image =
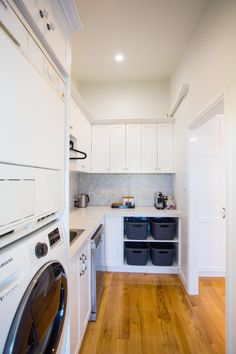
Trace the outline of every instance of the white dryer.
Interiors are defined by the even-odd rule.
[[[0,353],[7,354],[42,354],[57,353],[63,354],[68,352],[66,345],[67,319],[68,315],[67,292],[67,258],[66,243],[62,224],[59,222],[53,222],[45,227],[6,247],[0,250]]]

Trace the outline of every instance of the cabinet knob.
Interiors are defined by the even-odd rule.
[[[47,28],[50,32],[50,30],[54,31],[56,27],[54,23],[50,22],[52,23],[47,23]]]
[[[40,8],[39,13],[41,18],[48,18],[48,13],[47,9],[46,9],[41,10]]]

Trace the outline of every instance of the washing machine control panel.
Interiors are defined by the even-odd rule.
[[[51,232],[48,234],[48,236],[50,246],[51,247],[57,243],[61,240],[60,232],[58,228],[55,229]]]
[[[44,243],[38,242],[35,247],[35,253],[38,259],[39,258],[46,256],[48,252],[48,247],[46,243]]]

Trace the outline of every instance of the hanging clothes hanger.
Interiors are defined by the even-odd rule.
[[[71,139],[70,144],[70,151],[72,151],[83,155],[83,157],[70,157],[70,160],[83,160],[87,158],[87,154],[85,152],[78,150],[74,148],[74,143]]]

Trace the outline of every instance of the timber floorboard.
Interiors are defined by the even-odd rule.
[[[178,276],[174,275],[150,274],[120,273],[106,273],[106,285],[97,321],[89,323],[79,354],[211,354],[225,354],[225,286],[223,278],[200,278],[200,294],[196,296],[188,296]]]

